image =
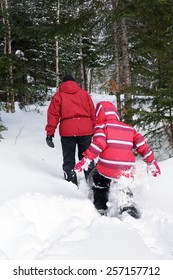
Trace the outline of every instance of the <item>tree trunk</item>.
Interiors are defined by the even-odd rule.
[[[9,20],[9,11],[8,4],[7,0],[0,0],[1,9],[2,13],[2,20],[5,28],[4,43],[4,54],[7,58],[7,84],[8,82],[7,91],[7,95],[6,108],[7,112],[10,112],[10,110],[13,114],[15,111],[15,100],[14,96],[13,79],[13,70],[11,57],[12,53],[11,46],[11,28]]]
[[[121,71],[119,70],[121,69],[120,62],[119,52],[120,46],[120,42],[118,34],[118,26],[117,21],[114,21],[113,24],[113,28],[114,44],[114,48],[115,66],[115,78],[116,84],[120,86],[121,83],[120,74]],[[119,93],[116,94],[117,103],[117,107],[120,117],[121,115],[121,98]],[[118,7],[119,0],[112,0],[112,7],[114,11],[116,11]]]
[[[122,57],[123,74],[122,72],[124,79],[124,85],[128,87],[127,88],[131,86],[131,78],[130,63],[128,45],[128,39],[126,22],[125,18],[122,18],[121,21],[122,39],[122,53],[123,59]],[[129,89],[128,88],[126,93],[124,93],[124,103],[125,109],[124,107],[125,115],[125,119],[127,122],[131,122],[132,118],[132,111],[131,113],[132,105],[132,95]]]
[[[122,48],[123,62],[122,60],[123,66],[123,72],[125,85],[130,86],[131,86],[131,78],[130,63],[129,58],[128,43],[128,39],[127,30],[126,21],[124,17],[121,21],[122,37]],[[125,96],[125,100],[131,100],[131,93],[127,93]]]
[[[85,87],[84,80],[84,70],[83,55],[83,51],[82,47],[83,45],[82,38],[82,34],[80,37],[79,46],[80,50],[79,48],[80,60],[80,71],[81,83],[81,87],[85,88],[83,87]]]
[[[55,37],[56,43],[56,89],[60,88],[59,87],[60,80],[59,77],[59,73],[60,75],[59,70],[59,41],[57,36]],[[60,6],[60,2],[61,1],[57,0],[57,24],[59,24]]]
[[[120,85],[120,66],[119,49],[118,37],[117,30],[117,22],[114,22],[113,26],[114,34],[114,47],[115,63],[115,80],[117,85]],[[121,101],[120,94],[118,93],[116,94],[117,102],[117,106],[119,114],[121,115]]]
[[[87,90],[90,94],[92,90],[92,80],[93,76],[92,78],[93,74],[93,68],[89,68],[87,76],[88,85],[87,83]]]

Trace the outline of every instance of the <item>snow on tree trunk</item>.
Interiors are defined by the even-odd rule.
[[[84,89],[84,69],[83,56],[83,52],[82,48],[83,44],[82,40],[82,36],[80,36],[79,49],[80,47],[79,51],[80,55],[80,71],[81,81],[81,85]]]
[[[123,74],[124,82],[125,86],[130,87],[131,85],[131,78],[130,63],[128,45],[128,39],[126,22],[125,18],[122,18],[121,21],[122,39],[122,52],[123,60],[122,58],[123,70]],[[128,110],[131,109],[131,102],[128,102],[132,100],[132,95],[130,91],[129,93],[129,90],[124,94],[124,97],[125,109],[128,115]],[[132,116],[131,117],[130,114],[127,117],[128,120],[131,120]]]
[[[129,59],[128,44],[128,38],[127,31],[126,20],[124,18],[121,20],[122,36],[122,44],[123,62],[123,69],[125,84],[129,86],[131,85],[131,78],[130,63]],[[131,93],[127,93],[125,99],[127,100],[131,99]]]
[[[91,68],[89,68],[87,74],[87,79],[88,83],[87,84],[87,91],[90,93],[92,90],[92,81],[93,69]]]

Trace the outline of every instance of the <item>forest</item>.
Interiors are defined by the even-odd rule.
[[[158,161],[173,156],[173,3],[169,0],[61,0],[0,0],[0,114],[2,109],[9,113],[15,113],[15,105],[17,101],[22,111],[28,104],[35,104],[42,105],[51,98],[51,89],[58,89],[64,75],[71,73],[77,82],[90,93],[109,94],[115,94],[117,101],[117,106],[122,120],[134,125],[144,133],[150,145],[154,148],[158,155]],[[0,131],[6,129],[0,116]]]

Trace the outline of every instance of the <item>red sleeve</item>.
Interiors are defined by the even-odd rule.
[[[144,137],[139,133],[138,134],[135,130],[134,139],[134,150],[135,148],[137,152],[142,156],[143,160],[147,163],[151,163],[154,159],[154,155],[152,151],[150,149]]]
[[[95,127],[92,142],[88,148],[83,154],[86,158],[88,158],[92,160],[99,156],[100,152],[101,154],[104,149],[105,149],[107,145],[106,140],[106,135],[103,126],[99,126],[99,125]]]
[[[47,131],[47,135],[54,135],[56,129],[59,122],[60,116],[60,111],[61,113],[60,107],[61,109],[61,103],[60,94],[56,93],[53,97],[50,103],[47,113],[47,124],[45,130]]]

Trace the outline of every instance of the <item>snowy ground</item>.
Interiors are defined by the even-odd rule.
[[[123,222],[115,217],[103,217],[98,214],[88,196],[88,189],[82,174],[77,175],[80,182],[79,189],[72,183],[64,181],[61,167],[62,161],[61,149],[59,136],[57,131],[55,139],[55,149],[48,148],[45,141],[45,130],[47,106],[40,107],[38,112],[33,106],[28,113],[17,109],[15,114],[0,113],[2,120],[9,130],[2,133],[4,138],[0,143],[0,245],[0,260],[7,260],[122,260],[173,260],[173,205],[172,201],[173,193],[172,173],[173,167],[173,158],[159,163],[162,174],[159,178],[151,177],[146,171],[145,164],[137,160],[137,173],[134,185],[134,192],[143,214],[141,219],[135,220],[130,217],[124,217]],[[100,96],[94,95],[93,99],[95,103],[101,100]]]

